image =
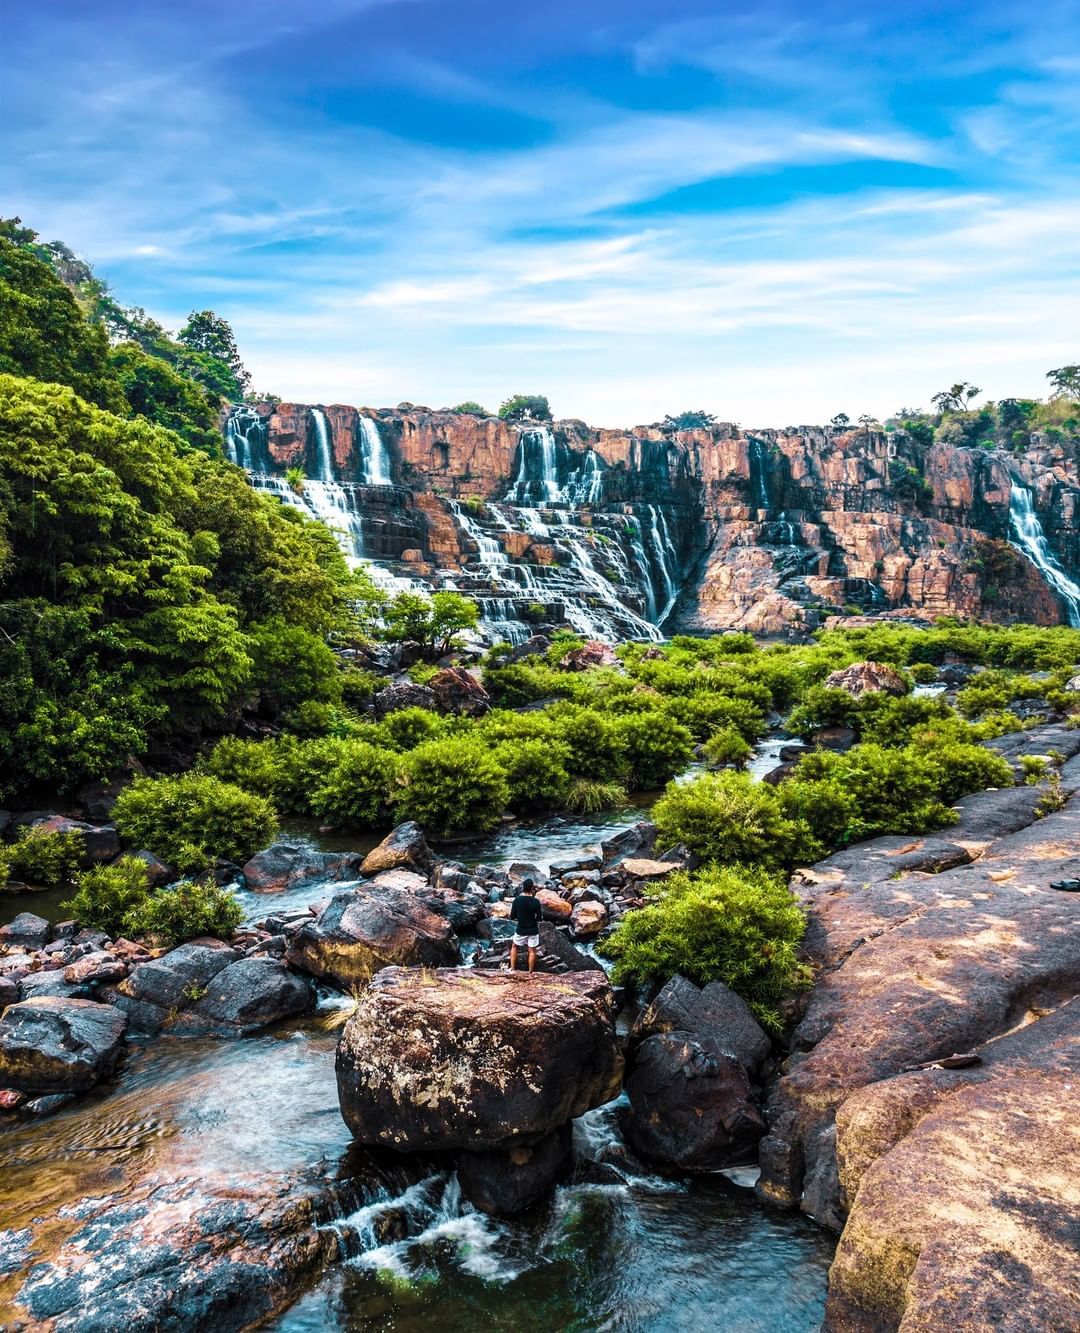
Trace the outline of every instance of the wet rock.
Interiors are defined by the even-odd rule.
[[[0,927],[0,946],[6,945],[31,950],[42,949],[47,942],[50,934],[50,924],[46,919],[29,912],[21,912],[8,924]]]
[[[572,909],[571,926],[575,937],[579,939],[593,939],[607,926],[608,910],[603,903],[592,901],[581,901]]]
[[[129,975],[109,996],[109,1001],[129,1015],[133,1032],[153,1035],[174,1018],[175,1013],[205,993],[213,978],[238,958],[237,952],[224,944],[191,942],[134,968]]]
[[[572,1130],[567,1124],[533,1145],[523,1145],[506,1151],[462,1152],[457,1156],[457,1172],[463,1195],[482,1212],[495,1217],[512,1217],[537,1206],[549,1195],[555,1186],[568,1178],[572,1164]]]
[[[43,832],[78,833],[82,838],[83,853],[78,865],[84,869],[113,860],[121,852],[121,843],[116,829],[110,825],[98,826],[58,815],[54,815],[47,818],[35,821],[31,827]]]
[[[765,1122],[752,1099],[748,1077],[740,1062],[711,1039],[677,1031],[649,1036],[635,1050],[625,1088],[631,1105],[621,1119],[630,1148],[649,1160],[679,1171],[707,1171],[752,1160],[758,1140],[765,1134]]]
[[[553,890],[546,889],[538,889],[535,896],[542,906],[543,919],[557,923],[570,921],[573,909],[570,903]]]
[[[63,977],[65,982],[74,985],[85,985],[97,983],[113,983],[124,979],[128,971],[127,964],[108,951],[92,951],[79,958],[64,968]]]
[[[1075,1222],[1080,1204],[1075,1172],[1061,1167],[1076,1160],[1075,1121],[1062,1109],[1073,1106],[1080,1067],[1078,1000],[1073,1000],[1050,1014],[978,1049],[983,1064],[962,1070],[926,1070],[906,1074],[862,1089],[843,1102],[836,1119],[838,1170],[850,1214],[831,1269],[827,1327],[837,1333],[868,1328],[959,1329],[1065,1329],[1080,1326],[1080,1292],[1077,1288]]]
[[[821,727],[814,735],[814,743],[819,748],[844,753],[851,749],[857,742],[858,736],[853,728],[840,725]],[[782,779],[781,775],[789,777],[796,767],[796,763],[785,763],[772,770],[765,778],[774,785]]]
[[[248,890],[260,893],[278,893],[319,878],[340,877],[344,874],[357,873],[360,859],[349,855],[324,853],[305,845],[279,840],[254,855],[242,868],[242,874]]]
[[[6,976],[0,976],[0,1010],[10,1004],[17,1002],[21,995],[20,983],[16,980]]]
[[[831,673],[823,682],[826,688],[843,690],[857,699],[866,693],[882,692],[899,697],[908,694],[908,686],[902,675],[892,666],[871,661],[861,661]]]
[[[360,873],[367,878],[383,871],[403,868],[425,873],[432,867],[434,858],[419,824],[413,821],[407,821],[395,827],[380,844],[368,853],[361,864]]]
[[[610,646],[597,640],[589,640],[581,646],[571,650],[564,655],[559,664],[563,670],[584,671],[601,666],[618,666],[618,659]]]
[[[22,977],[20,982],[23,998],[33,998],[48,997],[61,999],[68,998],[94,999],[92,987],[88,984],[73,984],[65,981],[62,968],[45,968],[29,972]]]
[[[642,821],[601,843],[602,865],[606,866],[616,862],[627,856],[639,855],[649,857],[655,848],[657,833],[656,825],[646,821]]]
[[[445,713],[473,717],[482,716],[491,710],[491,698],[485,688],[472,674],[460,667],[450,666],[438,672],[429,682],[429,687],[434,695],[438,708]]]
[[[399,682],[385,687],[374,696],[373,703],[376,716],[380,720],[391,713],[408,708],[417,707],[433,711],[437,711],[437,700],[433,690],[428,687],[408,682]]]
[[[394,965],[436,967],[456,963],[461,955],[458,939],[446,917],[436,913],[409,889],[371,883],[338,893],[319,917],[299,930],[290,941],[286,959],[292,966],[344,989],[363,984],[382,968]]]
[[[603,973],[558,976],[496,973],[441,969],[433,974],[392,967],[376,975],[343,1032],[337,1055],[338,1088],[343,1117],[358,1141],[402,1150],[465,1149],[471,1152],[501,1151],[536,1143],[586,1110],[610,1100],[618,1089],[623,1064],[613,1028],[614,1000]]]
[[[602,862],[600,855],[586,854],[574,860],[553,862],[550,867],[550,875],[557,878],[589,870],[600,869]]]
[[[771,1041],[754,1017],[749,1005],[738,995],[720,982],[710,983],[701,989],[685,978],[678,976],[670,980],[636,1020],[632,1035],[635,1042],[644,1040],[653,1035],[679,1030],[713,1041],[722,1050],[734,1055],[752,1076],[771,1050]]]
[[[54,1093],[27,1100],[22,1108],[25,1113],[38,1117],[50,1115],[64,1108],[75,1100],[75,1093]]]
[[[481,893],[456,891],[448,887],[425,887],[417,892],[417,896],[433,911],[446,918],[456,933],[472,930],[484,920],[488,902]]]
[[[185,1025],[193,1019],[217,1029],[230,1029],[242,1035],[254,1032],[272,1023],[310,1011],[315,1005],[314,991],[308,980],[289,971],[279,960],[268,957],[250,957],[233,962],[216,974],[208,984],[206,994],[191,1004],[185,1014]]]
[[[546,653],[551,646],[551,639],[541,634],[531,636],[523,642],[513,647],[504,660],[508,663],[516,663]]]
[[[87,1000],[45,997],[26,999],[9,1006],[0,1017],[0,1085],[25,1092],[42,1093],[86,1091],[113,1070],[120,1059],[127,1019],[112,1007]]]

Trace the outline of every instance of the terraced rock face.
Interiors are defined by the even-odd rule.
[[[1062,768],[1066,807],[1038,818],[1040,793],[1028,787],[978,794],[959,803],[960,823],[938,834],[920,838],[882,838],[851,848],[796,876],[795,885],[809,912],[808,946],[820,973],[768,1107],[769,1135],[762,1141],[760,1194],[774,1203],[798,1207],[843,1234],[832,1276],[830,1330],[980,1328],[1036,1329],[1080,1326],[1080,1292],[1065,1256],[1080,1215],[1080,1122],[1071,1113],[1080,1043],[1080,896],[1048,887],[1080,874],[1080,756]],[[1028,734],[1029,750],[1057,742],[1076,757],[1079,734],[1045,729]],[[918,1067],[960,1053],[979,1057],[965,1068],[927,1071]]]

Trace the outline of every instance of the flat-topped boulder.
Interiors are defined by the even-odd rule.
[[[361,860],[357,854],[325,853],[304,844],[278,840],[256,854],[243,865],[242,870],[247,889],[260,893],[279,893],[316,879],[357,877]]]
[[[382,968],[395,965],[437,967],[457,963],[461,947],[449,919],[426,904],[412,889],[397,882],[370,882],[337,894],[317,918],[300,929],[290,940],[286,957],[292,966],[344,989],[363,984]],[[381,872],[386,876],[399,878],[411,874],[407,870]]]
[[[343,1031],[337,1054],[339,1099],[345,1121],[359,1142],[407,1151],[458,1149],[481,1152],[534,1144],[575,1117],[611,1099],[619,1090],[623,1062],[613,1027],[614,993],[600,971],[555,975],[440,969],[434,971],[388,968],[375,977]]]
[[[981,1063],[962,1069],[922,1069],[867,1087],[849,1097],[836,1116],[840,1182],[850,1213],[832,1268],[826,1327],[836,1333],[868,1328],[1049,1330],[1080,1327],[1080,1303],[1075,1226],[1080,1213],[1080,1141],[1073,1107],[1080,1078],[1080,1000],[1075,1000],[978,1050]]]
[[[35,1094],[79,1092],[90,1088],[113,1070],[120,1059],[127,1022],[125,1015],[110,1006],[83,999],[40,996],[9,1005],[0,1016],[0,1086]]]

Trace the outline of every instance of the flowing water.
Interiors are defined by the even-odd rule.
[[[1080,627],[1080,586],[1066,573],[1050,546],[1034,506],[1032,494],[1029,488],[1014,483],[1011,489],[1009,515],[1014,546],[1024,554],[1037,568],[1045,581],[1063,604],[1069,626]]]

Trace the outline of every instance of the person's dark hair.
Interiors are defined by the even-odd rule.
[[[522,882],[522,891],[526,893],[535,893],[535,884],[533,878],[525,877]]]

